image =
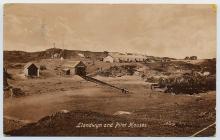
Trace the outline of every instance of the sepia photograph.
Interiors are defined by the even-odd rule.
[[[217,40],[217,6],[213,4],[94,4],[62,4],[6,3],[3,8],[3,114],[3,131],[4,137],[30,136],[60,136],[81,137],[86,136],[125,137],[216,137],[216,72]]]

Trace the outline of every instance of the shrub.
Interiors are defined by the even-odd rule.
[[[44,65],[40,65],[40,70],[46,70],[46,66]]]
[[[158,78],[156,78],[152,76],[153,77],[148,77],[146,81],[147,82],[154,83],[158,82]]]
[[[181,77],[180,77],[164,79],[160,79],[158,83],[158,84],[161,88],[166,87],[167,87],[166,93],[167,92],[169,92],[177,94],[183,93],[186,94],[197,94],[202,92],[206,92],[212,90],[216,90],[216,77],[214,76],[207,76],[209,77],[201,76],[189,75],[185,75]]]

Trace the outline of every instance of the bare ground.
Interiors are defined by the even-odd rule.
[[[186,95],[174,95],[151,91],[148,83],[142,81],[139,77],[135,76],[112,78],[96,77],[96,78],[127,89],[132,92],[126,95],[117,90],[92,83],[86,81],[77,76],[72,77],[56,77],[36,79],[30,79],[26,80],[22,79],[17,79],[9,81],[13,85],[22,89],[26,94],[26,96],[17,98],[4,98],[4,117],[14,118],[14,120],[22,120],[35,123],[22,128],[14,126],[14,131],[12,131],[13,120],[8,123],[4,120],[4,132],[8,135],[38,135],[87,136],[164,136],[189,136],[214,122],[216,117],[215,111],[216,101],[216,96],[215,91],[190,96]],[[75,128],[75,126],[79,121],[91,122],[89,121],[102,122],[116,122],[120,121],[125,122],[130,122],[135,121],[148,124],[146,128],[138,128],[132,129],[124,128],[116,129],[112,128],[100,129],[95,129]],[[39,120],[45,117],[60,111],[61,110],[67,110],[72,112],[52,117],[53,127],[47,119]],[[212,127],[198,136],[213,136],[215,133],[215,127]],[[118,111],[124,111],[131,112],[131,115],[114,116],[113,114]],[[85,116],[85,114],[90,114]]]

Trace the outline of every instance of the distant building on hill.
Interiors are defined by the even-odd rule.
[[[161,62],[168,62],[172,60],[171,58],[167,57],[163,57],[161,60]]]
[[[82,57],[80,58],[85,58],[84,54],[80,53],[78,53],[78,56]]]
[[[134,54],[126,53],[128,54],[114,53],[109,53],[109,55],[102,60],[105,62],[111,62],[109,63],[118,62],[143,62],[147,60],[147,57],[143,55],[138,54]]]
[[[30,77],[39,77],[39,70],[38,65],[37,67],[34,63],[30,62],[26,64],[24,68],[24,72],[25,76]]]
[[[112,63],[114,62],[114,58],[113,57],[109,55],[110,56],[105,57],[103,60],[103,62],[107,62]]]

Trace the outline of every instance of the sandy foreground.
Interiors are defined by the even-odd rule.
[[[131,92],[128,94],[124,94],[117,90],[107,87],[86,81],[78,76],[71,77],[62,78],[56,77],[44,79],[34,79],[22,80],[18,82],[13,81],[17,87],[21,87],[27,95],[17,98],[13,97],[4,99],[4,132],[8,135],[49,135],[94,136],[167,136],[189,136],[214,122],[215,122],[215,108],[216,102],[215,97],[216,95],[214,91],[190,96],[191,95],[174,95],[166,93],[151,91],[148,83],[145,82],[137,76],[126,76],[115,78],[109,78],[97,76],[96,78],[114,85],[116,85],[127,89]],[[100,122],[100,114],[103,121],[104,119],[108,120],[115,126],[118,121],[122,121],[129,124],[137,120],[139,124],[142,123],[148,127],[143,126],[140,128],[130,129],[126,127],[119,130],[112,128],[99,129],[83,127],[79,128],[75,127],[81,122],[83,124],[83,117],[68,119],[59,119],[55,122],[58,126],[54,126],[52,130],[50,128],[44,127],[44,133],[37,131],[39,128],[32,126],[28,130],[19,129],[23,126],[30,123],[40,124],[38,121],[46,116],[50,116],[62,111],[70,112],[69,115],[72,116],[82,115],[88,113],[92,114],[96,112],[93,117],[97,115],[97,119],[91,121]],[[215,133],[215,127],[213,127],[200,134],[200,136],[213,136]],[[70,125],[65,129],[70,129],[73,131],[60,131],[59,132],[56,127],[67,126],[60,122],[65,122]],[[91,124],[90,119],[91,118],[87,116],[84,121],[88,121],[84,124]],[[121,111],[129,114],[116,114]],[[75,130],[81,130],[80,132]]]

